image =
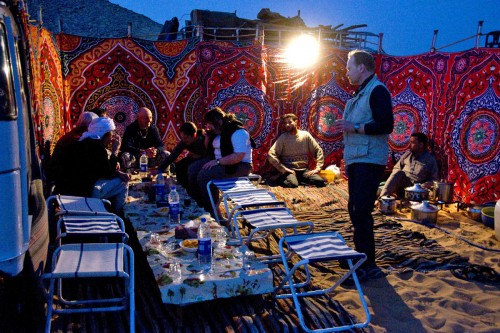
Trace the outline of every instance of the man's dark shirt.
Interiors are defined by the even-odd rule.
[[[122,142],[121,148],[122,152],[128,152],[134,155],[138,160],[140,156],[141,152],[139,151],[154,147],[160,150],[164,150],[164,147],[159,131],[155,125],[153,124],[148,128],[145,137],[140,131],[138,122],[137,120],[127,126],[125,130]]]
[[[86,127],[79,126],[81,127],[76,127],[62,136],[57,142],[54,149],[51,157],[49,166],[46,171],[46,175],[49,180],[53,181],[58,182],[58,178],[63,170],[62,171],[64,161],[68,159],[68,154],[72,153],[68,149],[68,147],[71,147],[74,142],[78,141],[82,134],[86,131]]]
[[[175,147],[171,152],[171,153],[165,160],[158,168],[162,172],[172,163],[176,160],[181,153],[186,149],[198,158],[204,157],[206,154],[206,149],[204,144],[205,136],[201,130],[198,130],[196,139],[189,145],[187,145],[181,140]]]
[[[118,176],[116,169],[117,158],[113,155],[108,160],[108,153],[106,149],[99,140],[88,138],[82,141],[77,141],[71,144],[71,147],[67,147],[71,150],[71,159],[65,162],[64,171],[61,177],[64,182],[56,185],[60,193],[64,194],[87,197],[91,195],[95,182],[99,179],[111,179]]]

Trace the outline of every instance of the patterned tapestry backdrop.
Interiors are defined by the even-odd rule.
[[[241,47],[228,42],[200,42],[194,39],[165,42],[153,42],[133,38],[101,39],[61,34],[54,36],[44,30],[30,27],[31,62],[34,76],[32,93],[39,148],[48,141],[53,149],[58,138],[72,127],[81,112],[98,106],[106,108],[109,117],[114,119],[120,134],[134,119],[139,108],[144,105],[151,109],[166,146],[170,150],[179,140],[177,129],[185,121],[192,121],[201,127],[204,112],[210,107],[219,106],[235,115],[243,122],[258,146],[253,155],[255,172],[263,169],[269,148],[280,133],[280,115],[291,112],[298,115],[301,128],[310,131],[322,146],[328,164],[342,165],[342,134],[332,131],[332,123],[342,116],[344,106],[354,90],[344,75],[348,52],[331,48],[323,48],[320,60],[314,67],[306,70],[290,69],[283,60],[283,49],[259,44]],[[441,176],[455,183],[455,199],[482,203],[500,199],[500,49],[479,49],[456,53],[430,53],[408,57],[377,56],[377,73],[390,90],[393,97],[395,128],[390,137],[391,158],[389,164],[409,148],[409,137],[412,132],[421,131],[428,134],[441,168]]]

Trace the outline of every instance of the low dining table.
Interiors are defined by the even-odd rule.
[[[176,186],[181,198],[181,228],[190,229],[193,236],[202,217],[205,217],[210,225],[213,249],[212,260],[210,267],[201,267],[198,262],[196,254],[196,248],[181,247],[182,239],[176,238],[175,228],[179,229],[179,225],[169,225],[168,220],[168,209],[156,206],[155,202],[151,202],[147,192],[151,184],[131,182],[127,202],[124,208],[125,217],[132,223],[157,283],[164,303],[179,305],[186,305],[199,302],[245,295],[254,295],[268,293],[274,291],[272,270],[266,265],[248,257],[249,252],[246,246],[234,246],[226,244],[217,237],[221,229],[227,231],[193,201],[182,187]]]

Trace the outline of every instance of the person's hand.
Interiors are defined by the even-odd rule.
[[[209,169],[217,165],[218,165],[216,160],[211,160],[209,161],[203,165],[202,169]]]
[[[334,131],[353,132],[354,132],[354,125],[353,123],[343,119],[338,119],[340,120],[336,120],[333,126],[334,130]]]
[[[131,175],[127,173],[121,171],[117,171],[118,175],[121,180],[126,182],[130,181],[131,177]]]
[[[304,172],[304,176],[306,177],[311,176],[318,173],[320,171],[316,170],[311,170]]]
[[[154,147],[149,147],[151,148],[146,149],[146,154],[148,158],[152,158],[156,157],[157,153],[157,149]]]
[[[431,181],[427,181],[429,182],[426,182],[420,185],[422,185],[422,187],[423,187],[430,190],[434,189],[434,183]]]
[[[121,145],[121,138],[117,133],[113,133],[111,140],[111,151],[113,155],[117,156]]]
[[[296,174],[295,170],[285,167],[285,172],[291,174],[296,175]]]

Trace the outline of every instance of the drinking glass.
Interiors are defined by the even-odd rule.
[[[247,272],[251,270],[253,266],[255,261],[256,261],[256,257],[254,251],[247,251],[244,253],[243,262],[243,269],[246,273]]]
[[[161,246],[161,242],[160,237],[158,233],[151,233],[150,238],[150,244],[156,246]]]
[[[227,242],[228,236],[227,232],[222,228],[220,228],[216,230],[215,241],[217,245],[218,248],[223,248],[225,247]]]

